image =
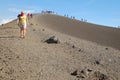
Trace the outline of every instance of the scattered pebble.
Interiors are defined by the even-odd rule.
[[[108,50],[108,48],[104,48],[107,50]]]
[[[81,52],[83,50],[80,49],[77,51]]]
[[[88,72],[92,72],[94,70],[91,69],[87,69]]]
[[[42,31],[45,31],[45,29],[42,29]]]
[[[44,41],[47,42],[45,43],[51,44],[55,43],[56,44],[60,43],[59,39],[57,37],[53,36],[48,39]]]
[[[100,64],[100,61],[96,60],[95,63],[96,64]]]
[[[72,48],[75,48],[75,45],[73,45]]]
[[[34,28],[33,31],[36,31]]]

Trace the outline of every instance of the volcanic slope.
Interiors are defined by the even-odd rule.
[[[68,18],[56,15],[42,14],[44,15],[35,15],[33,21],[33,23],[41,25],[45,25],[43,26],[46,27],[62,33],[67,34],[71,36],[83,39],[90,41],[95,42],[102,45],[109,46],[114,47],[112,48],[120,49],[120,36],[119,38],[120,33],[120,29],[114,28],[113,28],[106,26],[98,25],[85,22],[80,21],[73,19]]]
[[[120,49],[118,45],[118,41],[120,40],[118,36],[119,34],[119,29],[109,28],[102,26],[92,24],[78,21],[79,20],[75,20],[60,16],[51,14],[35,14],[29,21],[27,28],[27,33],[25,38],[23,39],[19,37],[19,28],[16,23],[16,20],[13,21],[4,25],[0,26],[0,80],[77,80],[76,74],[76,70],[80,73],[78,77],[82,80],[96,80],[94,79],[103,80],[119,80],[120,78]],[[52,43],[48,43],[49,39],[51,42]],[[50,40],[51,38],[53,39],[53,41]],[[53,38],[54,36],[56,38],[54,39]],[[55,41],[57,40],[58,42]],[[114,44],[111,43],[113,42]]]

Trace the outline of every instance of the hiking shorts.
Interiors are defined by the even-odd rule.
[[[19,24],[17,25],[21,28],[26,28],[27,25],[25,24]]]

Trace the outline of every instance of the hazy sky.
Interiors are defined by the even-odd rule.
[[[89,22],[96,24],[104,25],[108,26],[112,26],[115,27],[120,26],[120,0],[0,0],[0,23],[2,22],[9,21],[11,19],[15,19],[20,12],[21,10],[25,10],[26,12],[39,13],[42,11],[40,10],[51,10],[55,12],[60,15],[68,14],[70,16],[75,16],[79,21],[82,18],[86,19]]]

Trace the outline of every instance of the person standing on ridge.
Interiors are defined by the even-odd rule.
[[[27,14],[28,19],[28,21],[30,17],[30,13]]]
[[[33,14],[31,13],[30,15],[32,19],[33,15]]]
[[[20,38],[25,38],[26,33],[27,21],[28,23],[27,17],[24,12],[25,11],[21,11],[21,15],[20,13],[17,17],[18,17],[17,23],[20,28]]]

